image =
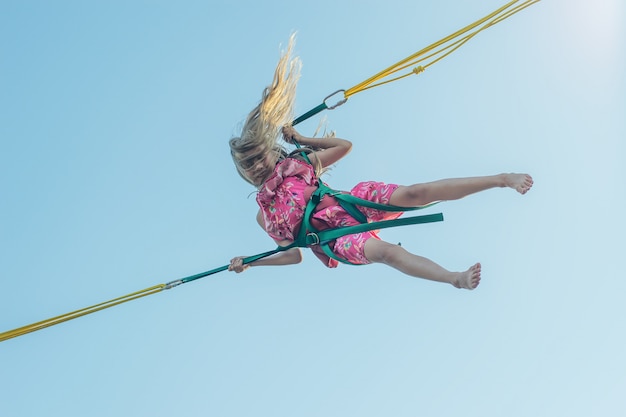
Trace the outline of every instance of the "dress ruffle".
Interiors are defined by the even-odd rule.
[[[266,230],[271,237],[277,240],[294,240],[302,222],[305,207],[307,202],[305,198],[305,191],[307,187],[317,185],[317,179],[312,166],[301,161],[291,158],[287,158],[277,164],[272,175],[262,186],[257,195],[257,201],[261,209]]]
[[[308,186],[316,185],[317,182],[314,171],[312,166],[296,159],[291,158],[287,158],[277,164],[271,177],[264,183],[259,195],[263,197],[263,200],[267,200],[275,196],[277,190],[283,183],[285,178],[292,177],[297,177],[303,181]]]

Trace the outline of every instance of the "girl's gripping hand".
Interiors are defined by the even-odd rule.
[[[302,137],[295,129],[293,126],[284,126],[282,129],[283,140],[289,144],[293,144],[294,140],[300,142]]]
[[[247,264],[243,264],[243,261],[244,257],[240,256],[232,259],[231,258],[230,264],[228,268],[229,271],[233,271],[237,273],[240,273],[244,271],[250,267],[251,266]]]

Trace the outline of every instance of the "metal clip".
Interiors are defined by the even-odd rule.
[[[320,239],[317,233],[310,232],[309,234],[308,232],[306,236],[307,238],[312,237],[314,241],[308,245],[312,246],[319,245],[320,243]]]
[[[168,283],[165,284],[164,289],[167,290],[177,286],[183,284],[183,281],[179,279],[179,280],[172,281]]]
[[[345,89],[341,89],[332,93],[326,97],[323,101],[327,108],[327,109],[331,110],[336,108],[342,105],[347,102],[348,98],[345,98],[339,101],[335,104],[331,106],[329,106],[326,102],[328,99],[334,96],[339,93],[345,93]]]

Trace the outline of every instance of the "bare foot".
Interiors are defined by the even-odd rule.
[[[516,174],[512,173],[510,174],[503,174],[504,180],[505,185],[510,188],[514,189],[520,193],[520,194],[524,194],[529,191],[533,184],[533,180],[531,176],[527,174]]]
[[[477,263],[466,271],[457,273],[457,277],[452,281],[452,285],[458,288],[462,288],[472,290],[476,288],[479,285],[481,277],[481,263]]]

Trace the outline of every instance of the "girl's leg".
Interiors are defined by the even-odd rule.
[[[371,238],[366,241],[364,249],[364,255],[370,262],[386,264],[410,276],[421,278],[444,283],[449,283],[458,288],[464,288],[472,290],[477,287],[480,282],[481,274],[481,266],[478,262],[467,270],[462,272],[452,272],[447,270],[429,259],[416,255],[410,253],[400,246],[391,244],[374,238]]]
[[[471,194],[497,187],[508,187],[514,189],[523,195],[532,187],[533,183],[532,177],[527,174],[498,174],[500,175],[478,177],[447,179],[426,183],[398,187],[391,196],[389,204],[407,207],[425,205],[437,201],[456,200]]]

